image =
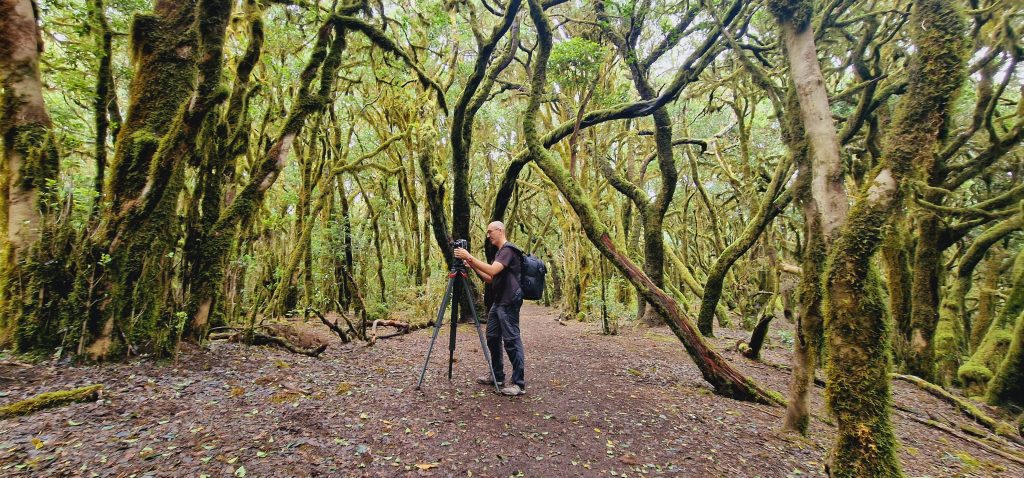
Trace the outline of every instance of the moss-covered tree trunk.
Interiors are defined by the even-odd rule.
[[[167,237],[145,237],[134,250],[126,251],[122,240],[114,241],[123,219],[121,214],[139,200],[148,178],[148,174],[161,139],[167,134],[177,113],[193,91],[197,40],[194,24],[195,1],[180,2],[157,1],[151,14],[138,14],[133,22],[131,40],[133,75],[129,88],[129,99],[126,119],[117,139],[104,194],[105,201],[101,211],[101,231],[88,246],[76,286],[75,300],[86,306],[86,316],[77,351],[97,359],[105,357],[113,351],[124,350],[123,338],[132,330],[118,320],[134,323],[134,285],[142,274],[142,262],[149,255],[141,243],[167,244]],[[149,295],[158,293],[153,284],[147,284],[143,292]],[[121,346],[115,348],[115,339]]]
[[[969,360],[958,368],[957,375],[968,395],[977,396],[985,394],[991,381],[1007,352],[1013,337],[1014,322],[1024,309],[1024,248],[1017,253],[1011,272],[1011,288],[1001,311],[988,327],[987,331]]]
[[[95,153],[96,174],[94,180],[94,185],[97,196],[93,209],[93,213],[98,213],[104,187],[108,153],[108,136],[111,124],[109,113],[112,105],[116,112],[116,102],[111,65],[112,59],[112,39],[113,35],[108,24],[103,0],[92,0],[89,11],[96,37],[97,63],[95,97],[94,101]],[[118,125],[114,124],[115,136]]]
[[[902,475],[896,452],[896,440],[890,420],[890,328],[878,273],[874,266],[873,257],[881,241],[883,229],[902,206],[902,186],[917,171],[928,171],[934,155],[937,139],[947,119],[950,105],[965,76],[963,45],[964,22],[955,6],[940,0],[925,0],[914,3],[909,23],[916,54],[911,58],[907,92],[900,102],[878,166],[869,175],[871,179],[858,197],[830,252],[824,274],[825,334],[828,351],[826,401],[836,420],[837,434],[831,453],[828,470],[833,477],[886,477]]]
[[[911,257],[906,218],[901,217],[894,220],[893,225],[884,237],[880,249],[880,257],[885,270],[889,300],[888,300],[890,315],[893,325],[893,352],[896,363],[901,363],[906,353],[906,341],[905,337],[909,336],[911,304],[910,298],[912,277],[910,265]]]
[[[997,314],[997,299],[996,295],[999,284],[1005,258],[1005,251],[1001,248],[997,248],[988,254],[981,272],[982,280],[978,292],[977,311],[971,322],[971,328],[969,332],[968,349],[970,353],[974,353],[977,349]]]
[[[68,292],[53,289],[46,264],[50,259],[38,245],[43,239],[47,214],[54,199],[49,183],[57,178],[59,159],[51,121],[44,102],[39,64],[42,41],[35,5],[29,0],[1,0],[0,6],[0,80],[3,89],[0,107],[0,127],[2,182],[1,199],[4,237],[0,267],[0,344],[7,343],[13,328],[21,349],[34,347],[41,339],[52,343],[56,337],[45,337],[53,334],[56,323],[54,301]]]
[[[648,200],[645,195],[627,195],[634,203],[641,215],[643,230],[644,271],[659,288],[664,287],[665,251],[663,221],[674,194],[678,177],[678,171],[673,155],[673,139],[672,122],[665,106],[653,111],[655,151],[661,176],[657,194]],[[636,48],[641,33],[640,29],[648,13],[646,8],[633,10],[628,20],[629,28],[623,33],[613,28],[612,23],[605,11],[604,1],[595,2],[595,10],[603,30],[614,43],[628,68],[634,85],[642,100],[650,101],[658,97],[657,92],[650,80],[650,68],[664,53],[670,50],[683,38],[682,34],[694,19],[697,12],[695,8],[686,13],[649,55],[642,58],[638,56]],[[638,302],[638,318],[650,326],[661,322],[653,309],[647,310],[645,301],[641,298]]]
[[[248,46],[235,68],[235,77],[226,106],[216,118],[211,118],[198,146],[202,148],[203,156],[199,166],[198,182],[192,208],[188,219],[184,249],[185,258],[182,276],[182,285],[187,297],[192,289],[195,273],[212,267],[203,261],[227,262],[229,257],[200,257],[200,245],[204,243],[224,208],[224,203],[231,200],[226,189],[233,186],[237,161],[249,148],[250,131],[252,126],[249,116],[249,98],[254,88],[251,84],[252,73],[261,56],[265,37],[262,18],[262,7],[254,0],[247,0],[244,13],[248,20]],[[223,134],[216,138],[214,132]]]
[[[1002,361],[990,382],[986,399],[988,403],[993,405],[1004,404],[1024,405],[1024,312],[1017,317],[1012,339],[1005,357]]]
[[[173,267],[169,253],[179,241],[177,204],[184,182],[185,166],[194,155],[196,141],[209,112],[228,97],[220,82],[226,28],[230,18],[232,2],[228,0],[200,0],[196,3],[170,5],[157,2],[154,18],[136,18],[133,40],[139,66],[149,62],[151,67],[160,67],[148,84],[133,83],[133,90],[143,97],[152,99],[154,107],[163,108],[158,114],[171,113],[169,125],[155,121],[129,135],[137,147],[115,158],[111,194],[112,206],[105,210],[98,235],[100,244],[111,259],[99,280],[99,298],[86,323],[91,334],[82,337],[83,350],[93,359],[102,359],[113,353],[151,352],[161,354],[170,352],[184,324],[165,306],[172,291]],[[169,77],[178,94],[165,97],[164,83]],[[161,136],[146,137],[146,126],[167,130]],[[145,115],[136,103],[136,112]],[[126,124],[123,135],[130,131]]]
[[[339,179],[336,183],[341,207],[336,222],[338,229],[337,240],[339,244],[335,258],[335,280],[338,285],[338,303],[341,311],[348,311],[353,298],[353,292],[349,287],[347,281],[347,274],[350,274],[354,264],[354,257],[352,245],[351,216],[348,197],[343,181]]]
[[[538,45],[531,78],[531,91],[525,115],[523,129],[529,152],[548,178],[552,181],[570,204],[582,223],[585,233],[595,247],[616,266],[656,309],[683,344],[705,378],[719,394],[735,399],[763,402],[775,402],[779,400],[737,371],[705,342],[674,300],[654,284],[630,259],[620,252],[594,208],[577,183],[570,177],[561,161],[555,159],[545,148],[538,133],[536,119],[546,81],[547,65],[552,45],[551,28],[539,0],[529,0],[530,16],[538,31]]]
[[[918,220],[912,270],[910,327],[905,358],[906,372],[929,381],[934,381],[935,365],[935,335],[939,320],[939,285],[942,272],[942,251],[939,244],[939,218],[931,211],[922,211]]]

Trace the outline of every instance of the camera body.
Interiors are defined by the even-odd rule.
[[[454,256],[454,251],[456,248],[460,248],[468,250],[468,241],[464,239],[457,239],[452,242],[452,253]],[[463,261],[455,259],[452,263],[452,267],[458,270],[465,271],[466,267]]]

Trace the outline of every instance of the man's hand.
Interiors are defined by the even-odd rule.
[[[468,251],[462,248],[454,248],[454,256],[459,259],[466,261],[467,265],[472,265],[475,259]]]

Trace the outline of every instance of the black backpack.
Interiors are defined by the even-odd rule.
[[[541,300],[545,284],[545,277],[547,270],[543,261],[534,255],[525,253],[515,245],[510,242],[506,242],[505,246],[509,247],[518,253],[521,260],[521,267],[519,281],[520,287],[523,292],[523,298],[527,300]]]

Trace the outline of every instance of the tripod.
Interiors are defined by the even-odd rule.
[[[457,284],[465,293],[480,343],[496,392],[499,392],[496,378],[492,365],[489,349],[487,348],[475,307],[474,300],[470,291],[466,266],[456,259],[449,271],[447,287],[439,309],[430,344],[416,389],[421,389],[425,374],[437,336],[442,327],[445,312],[454,294],[454,288]],[[457,322],[453,315],[450,327],[449,346],[448,379],[451,380],[454,361],[454,353],[456,346],[456,338]],[[456,304],[452,303],[453,310]]]

